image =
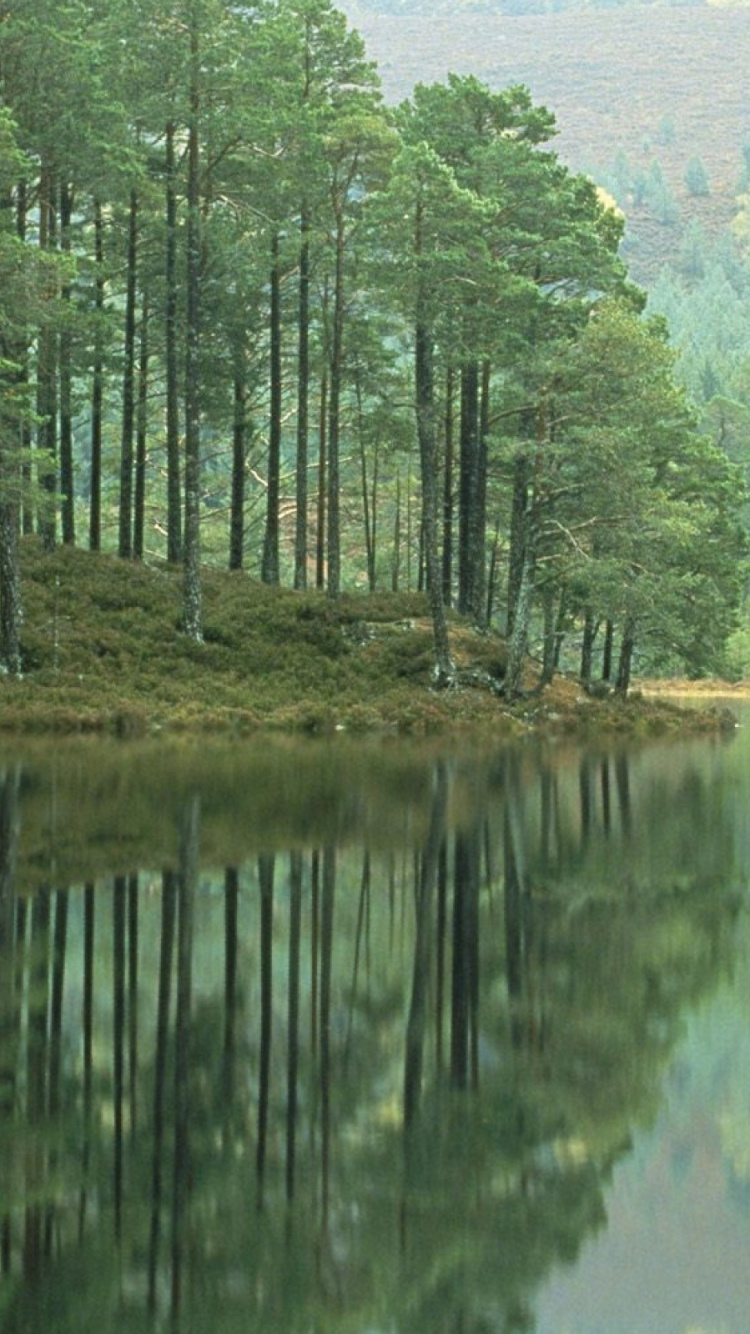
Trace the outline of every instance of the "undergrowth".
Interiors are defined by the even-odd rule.
[[[107,732],[126,739],[162,729],[245,734],[264,729],[318,733],[384,730],[418,733],[488,725],[501,736],[545,727],[559,731],[631,728],[633,709],[582,707],[575,684],[555,691],[552,705],[539,697],[510,706],[496,693],[505,665],[505,645],[497,634],[479,633],[459,617],[450,617],[452,651],[462,684],[450,690],[434,691],[432,634],[426,597],[419,594],[346,595],[333,602],[325,594],[270,587],[239,573],[206,568],[202,576],[204,638],[197,644],[181,630],[182,572],[164,565],[145,565],[66,547],[46,555],[34,539],[22,543],[23,595],[22,678],[0,680],[0,730],[23,732]],[[658,728],[664,731],[663,714],[653,709]]]

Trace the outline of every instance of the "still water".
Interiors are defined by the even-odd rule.
[[[391,741],[111,747],[98,743],[0,752],[0,1331],[4,1334],[104,1334],[165,1328],[227,1334],[748,1334],[750,1321],[750,727],[730,738],[581,749],[565,742],[500,749],[468,743],[450,750]]]

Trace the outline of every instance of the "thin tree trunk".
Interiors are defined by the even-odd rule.
[[[165,147],[166,228],[165,255],[165,358],[167,493],[167,560],[177,565],[182,558],[181,471],[179,432],[179,400],[177,302],[178,290],[177,265],[177,207],[175,141],[176,127],[171,122],[166,126]]]
[[[560,596],[556,618],[555,631],[555,642],[553,663],[556,671],[559,668],[563,644],[566,636],[566,620],[568,608],[568,598],[564,587]]]
[[[594,645],[598,626],[598,622],[590,608],[586,608],[584,618],[581,654],[580,675],[581,682],[586,689],[590,686],[592,677],[593,657]]]
[[[310,251],[309,234],[310,226],[306,208],[303,204],[300,227],[298,314],[297,396],[296,481],[295,562],[294,586],[298,589],[305,589],[307,585],[308,526],[308,476],[309,399],[310,385],[309,354],[309,325]]]
[[[547,685],[553,680],[555,665],[556,625],[555,610],[555,590],[549,579],[543,590],[543,655],[541,679],[541,685]]]
[[[514,461],[511,522],[509,556],[508,593],[506,635],[509,639],[512,634],[524,571],[526,564],[527,513],[529,481],[529,460],[527,454],[519,454]]]
[[[459,533],[458,609],[461,614],[468,615],[474,612],[474,588],[475,584],[473,526],[475,519],[478,466],[478,367],[474,361],[463,367],[461,373],[460,426]]]
[[[57,538],[57,471],[56,467],[57,445],[57,372],[58,338],[47,322],[39,329],[37,355],[37,389],[38,443],[41,454],[38,465],[38,478],[43,494],[39,525],[39,530],[44,548],[48,553],[55,549]],[[39,247],[42,252],[52,250],[54,242],[54,191],[49,166],[43,162],[40,175],[39,198]]]
[[[269,351],[270,355],[269,378],[270,397],[269,416],[269,441],[266,504],[266,517],[261,576],[265,583],[277,585],[280,579],[279,558],[280,484],[282,405],[281,332],[281,279],[279,257],[279,235],[274,231],[271,243]]]
[[[450,651],[438,551],[437,512],[438,498],[434,390],[433,348],[432,339],[421,314],[426,300],[426,293],[420,292],[418,296],[417,323],[415,333],[415,387],[417,428],[420,450],[422,497],[422,528],[434,640],[436,685],[447,685],[455,673]],[[421,254],[421,213],[416,222],[415,250],[417,254]]]
[[[32,466],[33,432],[29,414],[25,414],[21,424],[20,439],[23,455],[20,471],[22,483],[22,492],[20,505],[22,535],[31,535],[34,531],[35,508],[33,498],[32,478],[33,470]],[[25,241],[27,232],[28,191],[26,182],[20,181],[16,190],[16,235],[20,241]],[[25,398],[29,383],[29,344],[25,340],[23,348],[19,348],[13,359],[18,363],[18,382],[21,395]]]
[[[325,587],[327,538],[326,531],[327,507],[327,459],[328,455],[327,434],[328,408],[328,376],[324,373],[320,389],[318,471],[316,555],[316,589],[321,590]]]
[[[95,318],[91,403],[91,469],[89,515],[89,547],[91,551],[99,551],[101,546],[102,437],[103,425],[104,349],[103,329],[105,296],[104,257],[104,228],[101,202],[97,199],[94,203],[95,298]]]
[[[535,580],[535,557],[534,540],[529,520],[525,544],[525,556],[520,585],[514,611],[512,632],[510,638],[505,683],[505,692],[508,699],[513,699],[519,694],[521,689],[526,658]]]
[[[607,619],[605,623],[605,635],[603,648],[602,667],[601,677],[604,682],[609,682],[612,676],[612,672],[614,641],[614,625],[611,619]]]
[[[22,620],[21,587],[18,534],[19,524],[19,511],[17,497],[18,478],[6,464],[4,442],[0,441],[0,513],[0,665],[12,676],[20,676],[22,671],[20,636]]]
[[[453,594],[453,538],[454,516],[454,373],[449,367],[446,373],[444,426],[445,446],[443,485],[442,575],[443,598],[447,607],[451,605]]]
[[[62,533],[63,542],[67,545],[75,545],[75,497],[73,451],[72,406],[72,330],[68,327],[60,338],[59,349],[60,420],[60,482]],[[63,254],[69,256],[71,252],[71,226],[73,202],[71,188],[66,184],[62,184],[60,190],[60,243]],[[61,291],[64,307],[69,310],[71,302],[70,282],[66,280]]]
[[[344,295],[344,241],[343,220],[339,213],[336,228],[335,257],[328,425],[328,473],[327,484],[328,534],[327,539],[328,573],[327,589],[329,597],[337,599],[341,590],[340,478],[340,463],[339,450],[341,395],[343,367]]]
[[[133,552],[132,529],[134,438],[135,424],[135,352],[136,326],[136,296],[139,204],[137,192],[132,189],[129,202],[124,335],[124,352],[120,456],[119,529],[118,553],[122,559],[129,559]]]
[[[185,489],[183,619],[185,632],[193,641],[202,642],[202,600],[200,570],[200,500],[201,480],[200,431],[200,322],[201,266],[199,125],[200,107],[199,93],[200,63],[199,38],[196,19],[191,20],[190,44],[191,71],[190,82],[190,122],[188,140],[187,226],[186,233],[186,307],[185,468]]]
[[[392,569],[391,576],[391,591],[395,593],[399,592],[401,557],[401,475],[399,470],[396,475],[396,492],[394,516],[393,543]]]
[[[234,408],[233,413],[233,444],[232,465],[229,570],[242,570],[244,561],[244,530],[246,427],[246,388],[242,366],[242,356],[239,352],[236,357],[233,385]]]
[[[364,433],[364,412],[362,398],[360,367],[357,367],[355,386],[357,406],[357,420],[360,461],[361,495],[368,583],[368,592],[375,592],[376,579],[374,518],[374,499],[370,494]],[[377,445],[373,469],[377,469]]]
[[[133,528],[133,555],[136,560],[142,561],[144,556],[147,444],[148,420],[149,355],[149,303],[148,294],[144,292],[142,301],[137,390],[135,472]]]
[[[630,683],[633,656],[635,645],[635,623],[632,617],[627,617],[624,626],[621,643],[616,682],[616,692],[623,696],[627,695]]]

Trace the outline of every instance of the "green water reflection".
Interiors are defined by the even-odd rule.
[[[685,1218],[665,1218],[664,1199],[707,1205],[709,1224],[689,1239],[696,1267],[719,1227],[748,1250],[750,1217],[750,1043],[739,1044],[748,1000],[744,743],[696,742],[627,750],[437,748],[340,744],[118,748],[84,745],[4,756],[0,769],[0,1330],[81,1334],[150,1329],[171,1321],[183,1330],[350,1334],[626,1334],[743,1333],[733,1304],[698,1312],[673,1275],[674,1301],[622,1260],[660,1228],[684,1237]]]

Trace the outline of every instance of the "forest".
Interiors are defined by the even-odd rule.
[[[238,8],[219,0],[140,0],[122,4],[22,0],[0,7],[0,659],[7,675],[24,674],[22,553],[34,542],[49,554],[61,544],[183,570],[181,631],[197,643],[203,639],[202,572],[209,564],[336,599],[344,592],[424,589],[430,598],[437,683],[454,679],[445,615],[452,610],[508,638],[505,691],[516,695],[530,646],[547,680],[569,653],[587,685],[595,674],[626,692],[634,665],[700,674],[726,669],[726,646],[741,614],[746,546],[743,471],[714,437],[702,433],[686,390],[678,384],[664,318],[644,315],[645,295],[630,279],[621,255],[624,220],[611,195],[565,165],[551,146],[556,121],[520,84],[497,91],[468,74],[417,87],[398,107],[388,107],[361,38],[328,0],[281,0]]]

